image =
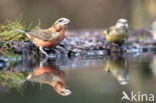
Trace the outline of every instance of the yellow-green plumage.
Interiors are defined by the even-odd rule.
[[[113,43],[121,44],[125,42],[128,38],[128,34],[127,34],[123,32],[116,32],[114,31],[108,34],[106,29],[104,32],[104,36],[105,35],[107,41]]]
[[[103,31],[103,33],[105,36],[107,41],[113,43],[115,43],[121,45],[128,39],[128,28],[124,25],[118,26],[116,23],[116,25],[111,27],[108,29]]]

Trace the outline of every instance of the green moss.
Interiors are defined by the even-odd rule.
[[[14,21],[13,22],[9,21],[6,21],[8,22],[2,25],[0,25],[0,54],[14,54],[15,52],[14,47],[11,45],[15,42],[19,42],[22,41],[29,40],[26,36],[25,34],[17,32],[17,30],[28,30],[33,29],[37,30],[40,29],[40,20],[38,21],[38,25],[36,27],[32,28],[31,28],[33,24],[34,23],[30,23],[30,24],[26,26],[27,25],[23,25],[22,21],[22,17],[21,16],[19,17]]]
[[[7,21],[7,23],[3,25],[0,25],[0,39],[1,43],[3,41],[23,41],[29,39],[26,37],[27,36],[21,33],[17,32],[17,30],[25,30],[36,29],[34,30],[38,29],[36,30],[40,29],[40,24],[41,24],[39,19],[38,21],[38,25],[32,28],[33,23],[30,23],[30,24],[26,26],[27,25],[23,25],[22,21],[22,17],[21,16],[19,17],[14,21],[12,23],[11,21]]]
[[[11,44],[11,42],[4,42],[6,43],[1,43],[0,46],[0,55],[9,55],[7,54],[11,55],[15,53],[15,51]]]
[[[16,21],[8,23],[5,25],[0,25],[0,41],[22,41],[26,39],[26,36],[23,34],[16,32],[17,29],[25,30],[26,28],[22,25],[21,20],[19,17]]]

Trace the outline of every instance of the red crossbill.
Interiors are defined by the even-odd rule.
[[[47,56],[49,56],[43,49],[43,47],[47,48],[51,48],[54,47],[60,43],[65,37],[65,33],[67,30],[67,28],[70,22],[70,20],[66,18],[61,18],[59,19],[52,25],[53,26],[47,29],[39,30],[26,31],[22,30],[17,30],[18,32],[25,33],[29,39],[31,39],[34,44],[39,47],[40,51]]]

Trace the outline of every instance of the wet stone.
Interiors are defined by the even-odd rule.
[[[105,39],[104,35],[97,31],[92,31],[88,32],[83,31],[79,32],[71,32],[59,45],[55,47],[50,49],[44,48],[44,50],[48,53],[50,58],[59,58],[65,56],[63,57],[78,56],[103,56],[107,55],[111,53],[118,52],[130,53],[145,52],[150,52],[154,50],[156,50],[156,41],[150,41],[146,43],[146,41],[142,43],[143,42],[136,41],[135,42],[131,35],[129,39],[125,44],[124,44],[120,47],[116,44],[112,43],[108,43]],[[39,48],[36,46],[30,41],[16,42],[15,41],[10,43],[8,47],[8,48],[12,48],[15,52],[15,53],[23,55],[28,57],[31,56],[44,57],[44,54],[40,53]],[[139,37],[135,37],[137,41],[137,38],[141,38]],[[1,43],[0,43],[1,45],[3,44]]]

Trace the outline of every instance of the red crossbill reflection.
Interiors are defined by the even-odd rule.
[[[60,70],[58,66],[54,64],[50,63],[44,63],[42,64],[41,62],[41,65],[37,67],[36,67],[34,71],[28,75],[27,79],[28,81],[41,83],[48,84],[54,88],[58,94],[59,94],[63,96],[67,96],[71,94],[71,91],[65,87],[67,87],[67,82],[65,74],[62,70]]]

